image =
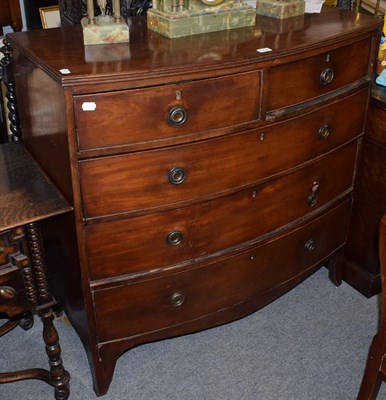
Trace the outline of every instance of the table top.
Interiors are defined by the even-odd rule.
[[[141,17],[133,17],[130,32],[130,43],[121,43],[91,46],[84,46],[81,25],[76,26],[11,33],[6,36],[14,51],[22,51],[43,70],[63,86],[88,85],[115,82],[119,80],[136,81],[145,74],[149,77],[166,77],[179,71],[185,75],[192,71],[217,69],[222,65],[238,67],[253,65],[257,62],[276,63],[285,56],[293,57],[295,53],[302,54],[306,51],[319,48],[321,44],[330,45],[345,38],[352,40],[381,27],[382,23],[380,19],[346,10],[326,6],[321,13],[306,14],[283,21],[257,15],[255,26],[172,39],[164,37],[146,28],[146,19]],[[271,50],[262,53],[256,50],[268,48]]]
[[[21,143],[15,142],[0,144],[0,230],[9,229],[29,223],[34,222],[70,211],[72,208],[63,196],[53,184]]]

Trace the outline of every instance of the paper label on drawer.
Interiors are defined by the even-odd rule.
[[[85,111],[95,111],[96,107],[96,103],[94,102],[86,102],[82,103],[82,110]]]

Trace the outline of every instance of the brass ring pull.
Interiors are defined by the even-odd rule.
[[[324,124],[322,125],[321,125],[318,131],[318,138],[321,140],[325,140],[330,136],[331,132],[332,131],[330,126],[328,124]]]
[[[326,85],[332,82],[334,78],[334,72],[332,68],[327,67],[323,69],[320,75],[320,81],[322,85]]]
[[[315,205],[319,198],[319,192],[320,186],[319,182],[317,182],[315,181],[311,189],[311,193],[308,195],[307,200],[307,204],[309,207],[313,207]]]
[[[168,120],[169,124],[175,126],[179,126],[183,125],[186,121],[188,115],[186,109],[181,106],[175,106],[169,111],[168,116]]]
[[[172,169],[171,169],[169,173],[168,179],[171,184],[176,185],[183,183],[186,178],[186,173],[183,167],[176,167]]]
[[[313,207],[317,202],[319,197],[318,193],[313,192],[311,193],[310,193],[307,199],[307,204],[309,207]]]
[[[178,307],[182,305],[185,301],[185,297],[183,294],[179,293],[175,293],[171,296],[170,300],[170,304],[174,307]]]
[[[313,239],[310,239],[305,243],[304,248],[304,249],[306,253],[310,253],[314,251],[315,247],[315,243]]]
[[[169,245],[176,246],[180,244],[183,240],[183,236],[182,232],[178,231],[171,231],[167,236],[166,240]]]
[[[14,299],[16,295],[16,290],[11,287],[7,286],[4,286],[0,287],[0,298],[4,300],[10,300]]]

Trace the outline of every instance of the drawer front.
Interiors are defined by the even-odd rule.
[[[120,287],[94,291],[94,296],[98,340],[102,342],[136,335],[177,325],[235,305],[276,287],[305,271],[312,266],[322,261],[332,252],[344,244],[351,202],[346,202],[325,215],[298,229],[269,243],[246,252],[235,255],[227,259],[183,272]]]
[[[111,147],[128,144],[159,141],[210,129],[214,129],[250,121],[258,119],[260,96],[260,74],[258,70],[253,72],[231,75],[223,77],[143,89],[122,91],[112,93],[84,95],[74,98],[74,107],[79,150]]]
[[[371,39],[366,39],[345,47],[302,60],[275,67],[270,70],[269,76],[267,112],[294,105],[304,101],[309,100],[345,86],[353,83],[358,80],[367,76],[369,72],[369,62],[371,47]]]
[[[31,307],[28,302],[22,271],[18,268],[11,265],[0,270],[0,313],[5,313],[10,318],[29,311]]]
[[[16,229],[11,229],[4,231],[0,233],[0,273],[3,267],[7,267],[11,261],[10,260],[11,255],[20,253],[24,253],[26,249],[24,238],[24,231],[20,228],[14,228]]]
[[[255,239],[264,234],[279,228],[303,216],[330,201],[351,187],[357,147],[355,142],[326,156],[306,167],[262,185],[214,200],[161,213],[146,215],[119,221],[90,224],[86,228],[86,244],[89,261],[90,279],[98,279],[158,268],[206,255]]]
[[[170,204],[182,204],[198,198],[208,198],[219,193],[226,193],[254,183],[323,154],[346,142],[361,133],[363,128],[367,90],[362,90],[356,94],[311,113],[284,123],[275,124],[256,130],[198,143],[131,154],[83,161],[79,164],[84,204],[84,213],[86,218],[155,208]]]

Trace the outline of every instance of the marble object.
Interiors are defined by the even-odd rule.
[[[291,18],[296,16],[303,15],[305,11],[305,0],[257,0],[256,12],[257,14],[280,19],[284,19]]]
[[[129,42],[129,28],[126,22],[122,18],[122,22],[115,22],[114,17],[106,15],[94,18],[96,23],[90,24],[88,18],[83,18],[81,22],[83,29],[83,36],[85,45],[93,45],[113,43],[125,43]]]
[[[247,4],[244,0],[214,2],[212,6],[210,1],[192,0],[153,0],[153,8],[148,10],[147,15],[147,24],[148,28],[170,38],[174,38],[192,35],[250,26],[255,25],[256,12],[255,8]]]

